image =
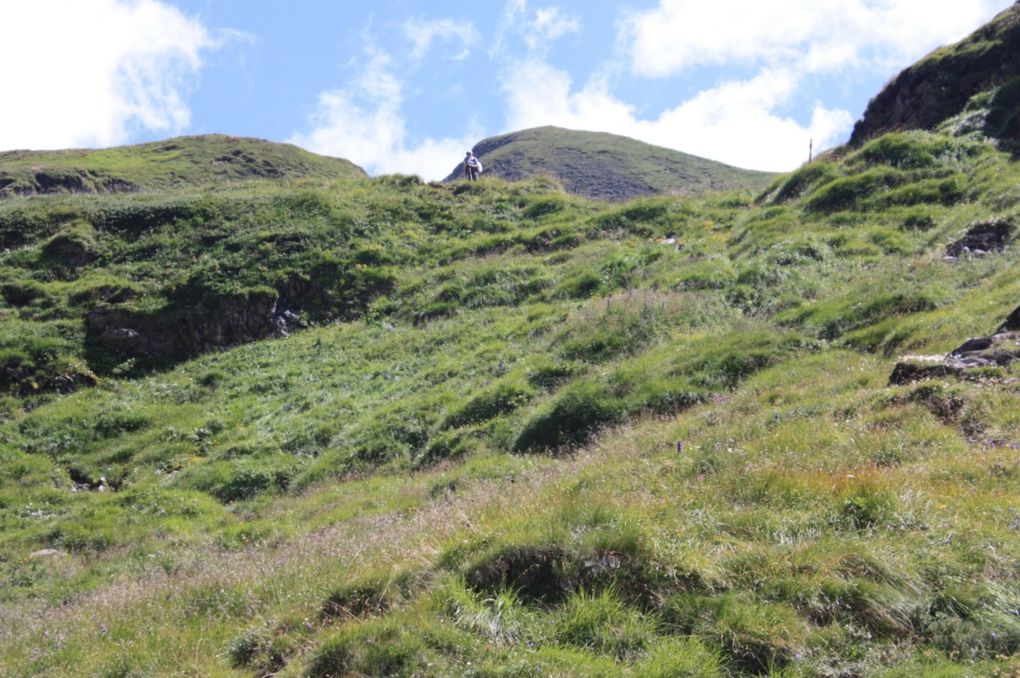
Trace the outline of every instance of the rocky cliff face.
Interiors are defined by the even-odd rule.
[[[1020,76],[1020,2],[1001,13],[991,22],[957,44],[939,49],[901,73],[882,90],[869,104],[862,119],[855,126],[849,144],[856,146],[885,133],[909,129],[933,129],[945,121],[971,109],[978,113],[977,129],[983,128],[990,137],[1011,138],[1020,137],[1020,128],[1017,124],[1017,100],[1012,91]]]

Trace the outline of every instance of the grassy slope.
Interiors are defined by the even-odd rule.
[[[569,130],[555,127],[540,127],[483,140],[473,150],[482,160],[487,173],[510,181],[542,176],[551,176],[562,182],[569,192],[597,199],[620,200],[655,194],[692,195],[714,190],[744,189],[759,190],[765,187],[772,177],[768,173],[745,170],[612,134]],[[447,180],[462,177],[463,168],[459,166]]]
[[[9,347],[23,346],[29,330],[81,318],[83,291],[100,273],[141,289],[154,306],[173,288],[157,274],[158,262],[176,260],[185,279],[211,265],[189,242],[206,233],[220,265],[209,289],[258,284],[230,259],[258,257],[274,270],[304,265],[304,260],[360,252],[343,270],[388,269],[394,285],[347,320],[219,352],[146,376],[108,378],[74,395],[10,395],[0,433],[0,667],[12,675],[254,675],[414,674],[727,675],[772,671],[777,675],[1007,675],[1020,644],[1016,524],[1020,392],[1005,368],[976,382],[941,381],[891,388],[886,383],[897,353],[944,351],[995,328],[1020,299],[1017,251],[955,262],[942,260],[943,246],[977,218],[1020,215],[1017,165],[988,146],[915,132],[886,137],[837,162],[819,162],[777,182],[758,203],[737,194],[692,199],[648,198],[612,207],[567,196],[547,182],[422,185],[402,177],[212,193],[201,201],[166,195],[174,220],[124,234],[94,214],[153,214],[145,197],[59,197],[5,204],[0,223],[34,225],[1,263],[6,277],[39,284],[48,299],[3,309]],[[63,280],[36,263],[57,225],[33,212],[92,223],[98,258]],[[52,327],[70,349],[81,338]],[[676,232],[680,248],[655,239]]]
[[[0,197],[41,192],[122,192],[136,190],[155,191],[264,178],[276,179],[309,177],[330,178],[363,176],[365,172],[348,161],[316,155],[294,146],[255,139],[217,135],[171,138],[164,141],[98,150],[14,151],[0,153]]]

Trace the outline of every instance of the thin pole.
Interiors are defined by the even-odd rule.
[[[809,164],[813,159],[813,140],[812,138],[809,142]]]

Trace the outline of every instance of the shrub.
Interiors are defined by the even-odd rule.
[[[608,210],[595,217],[595,231],[610,232],[617,231],[647,238],[655,235],[672,223],[676,218],[686,216],[687,212],[682,203],[674,198],[640,198],[632,201],[622,206]]]
[[[1020,140],[1020,75],[1009,80],[998,89],[991,103],[985,122],[985,131],[990,136],[1010,140],[1015,148],[1017,140]]]
[[[736,280],[736,274],[733,267],[728,258],[720,257],[715,257],[684,265],[681,269],[676,281],[677,287],[687,290],[716,290],[728,288]]]
[[[538,219],[542,217],[562,211],[568,205],[567,200],[564,196],[558,195],[553,195],[540,198],[532,202],[523,209],[522,216],[528,219]]]
[[[907,184],[884,193],[871,201],[869,206],[881,209],[899,205],[908,206],[923,204],[940,204],[946,206],[950,206],[962,200],[965,194],[963,181],[957,176],[943,179],[928,179]]]
[[[288,645],[288,636],[280,634],[273,637],[263,630],[249,630],[235,637],[227,647],[226,652],[232,666],[236,668],[244,668],[254,671],[263,676],[273,675],[283,669],[289,657],[296,649]]]
[[[559,296],[568,298],[579,299],[585,299],[594,296],[604,289],[604,282],[602,277],[591,271],[585,270],[576,273],[565,279],[558,286],[557,291]]]
[[[581,365],[560,361],[553,361],[547,358],[538,359],[525,373],[529,383],[537,388],[548,390],[553,390],[566,382],[572,377],[582,373],[585,368]]]
[[[614,298],[606,311],[589,320],[578,320],[556,338],[561,355],[566,359],[590,362],[603,362],[620,354],[634,354],[654,340],[664,325],[651,305],[645,304],[638,308],[628,306],[625,299]]]
[[[849,331],[868,326],[876,322],[886,320],[891,316],[932,310],[938,306],[932,296],[924,291],[878,291],[869,297],[862,297],[860,293],[849,294],[845,296],[790,309],[776,316],[781,323],[796,323],[818,328],[822,337],[830,340],[838,337]]]
[[[231,502],[249,499],[263,493],[285,491],[300,468],[301,462],[286,456],[281,455],[277,458],[242,459],[229,461],[221,460],[211,460],[196,464],[181,475],[179,482],[185,486],[203,491],[224,502]]]
[[[578,549],[569,549],[559,544],[519,545],[492,548],[468,566],[464,574],[466,584],[476,592],[495,596],[501,591],[513,591],[524,603],[559,604],[572,595],[585,591],[596,593],[612,590],[611,596],[647,607],[654,600],[653,585],[654,568],[647,563],[642,536],[629,526],[599,525],[584,524],[589,516],[581,516],[580,525],[573,525],[572,529],[580,530],[583,525],[594,533],[592,543]],[[451,563],[461,554],[448,553],[443,558]],[[568,523],[572,523],[571,516],[564,516]]]
[[[916,208],[902,213],[901,222],[901,229],[909,231],[927,231],[934,227],[935,223],[935,218],[931,212],[922,208]]]

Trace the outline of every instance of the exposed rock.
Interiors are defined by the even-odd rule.
[[[873,138],[889,132],[911,129],[933,129],[944,121],[961,113],[976,94],[994,89],[1020,74],[1020,4],[1014,4],[976,32],[955,45],[940,49],[902,72],[871,100],[861,120],[856,123],[850,141],[850,146],[858,146]]]
[[[889,385],[902,385],[933,378],[939,378],[956,375],[959,373],[941,362],[913,362],[908,360],[896,363],[889,380]]]
[[[179,305],[165,308],[160,312],[146,314],[119,309],[99,309],[91,311],[86,318],[87,329],[104,346],[119,353],[132,356],[148,356],[177,359],[195,356],[214,349],[266,337],[272,334],[276,328],[276,295],[254,293],[246,295],[223,296],[205,304],[184,307]]]
[[[64,552],[56,549],[43,549],[32,552],[29,556],[30,558],[35,559],[50,558],[64,555]]]
[[[895,366],[889,380],[889,385],[902,385],[933,378],[953,377],[966,378],[971,370],[990,367],[1004,367],[1020,359],[1020,331],[1002,329],[1011,321],[1008,319],[994,336],[970,339],[957,348],[945,355],[914,356],[904,356]],[[1020,307],[1009,316],[1020,325]]]
[[[136,331],[132,329],[121,327],[109,327],[102,332],[98,338],[99,342],[115,351],[127,353],[139,353],[144,352],[146,343],[143,337]]]
[[[1013,310],[1000,327],[996,330],[997,334],[1005,332],[1020,332],[1020,305],[1017,308]]]
[[[1013,231],[1013,224],[1007,219],[992,219],[986,221],[978,222],[969,227],[963,237],[947,246],[946,255],[950,257],[957,257],[967,254],[983,254],[991,252],[1002,252],[1008,244]]]

